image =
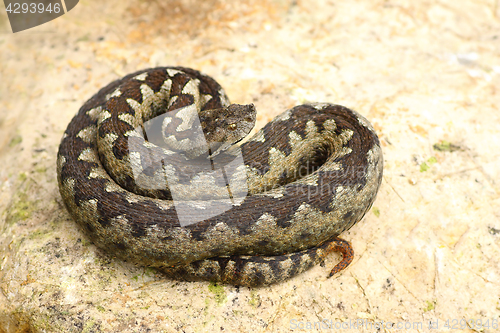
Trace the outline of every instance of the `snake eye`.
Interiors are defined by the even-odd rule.
[[[237,124],[233,123],[232,123],[228,125],[228,129],[231,131],[233,131],[237,129]]]

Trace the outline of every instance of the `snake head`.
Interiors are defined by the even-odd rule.
[[[226,150],[236,143],[240,141],[249,134],[255,124],[256,118],[256,113],[255,106],[251,104],[246,105],[232,104],[224,108],[200,111],[200,123],[205,136],[206,141],[209,147],[210,155],[213,157]]]

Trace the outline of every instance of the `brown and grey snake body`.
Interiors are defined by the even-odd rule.
[[[249,132],[255,121],[254,105],[230,105],[221,87],[211,78],[191,69],[179,67],[166,67],[145,70],[131,74],[106,86],[83,105],[68,126],[59,147],[57,169],[60,192],[70,215],[82,228],[93,243],[113,255],[141,265],[156,267],[171,277],[188,280],[209,280],[248,286],[264,285],[279,282],[300,273],[321,261],[332,251],[341,251],[345,259],[333,269],[332,274],[344,268],[353,259],[350,244],[336,237],[360,220],[372,205],[381,182],[383,165],[380,144],[374,129],[364,117],[345,107],[326,103],[297,106],[278,116],[239,148],[227,144],[236,142]],[[184,209],[182,222],[178,214],[179,205],[207,212],[213,207],[222,207],[221,213],[186,224],[180,223],[191,218],[191,209]],[[230,200],[216,196],[233,190],[228,184],[242,179],[246,190],[237,201],[230,194]],[[195,149],[200,146],[193,121],[193,112],[198,114],[208,147]],[[242,163],[224,174],[224,181],[214,176],[227,163],[235,160],[236,156],[242,156]],[[210,161],[212,170],[192,169],[195,161]],[[157,128],[163,135],[153,144],[148,126]],[[152,118],[163,122],[151,123]],[[161,118],[165,112],[170,118]]]

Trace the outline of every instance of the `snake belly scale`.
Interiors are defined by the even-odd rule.
[[[326,103],[300,105],[284,112],[241,145],[233,145],[249,132],[255,121],[255,108],[251,105],[230,104],[226,94],[217,82],[195,70],[181,67],[163,67],[139,71],[111,83],[102,89],[83,105],[68,126],[61,141],[57,159],[57,173],[60,192],[69,213],[95,245],[112,255],[140,265],[155,267],[169,276],[181,280],[207,280],[246,286],[266,285],[282,281],[300,273],[322,261],[332,251],[340,251],[344,258],[332,271],[330,276],[343,269],[351,262],[353,255],[351,244],[337,237],[361,219],[372,205],[381,182],[383,166],[382,153],[378,138],[371,124],[360,114],[342,106]],[[235,147],[239,148],[244,162],[237,173],[245,176],[249,192],[240,200],[232,203],[221,213],[188,225],[181,225],[173,198],[174,189],[183,191],[188,205],[208,205],[201,199],[217,185],[206,172],[202,175],[186,172],[179,166],[203,154],[193,150],[191,126],[195,126],[188,113],[197,113],[208,145],[208,158],[216,155],[224,160],[233,158]],[[161,147],[149,142],[144,129],[148,121],[165,113],[174,114],[159,125],[166,145]],[[150,189],[140,184],[157,183],[163,172],[169,173],[168,187]],[[151,154],[160,154],[157,160],[172,161],[151,171],[146,164]],[[130,138],[135,138],[139,149],[132,151]],[[141,171],[140,178],[131,166]],[[176,155],[169,160],[163,157]]]

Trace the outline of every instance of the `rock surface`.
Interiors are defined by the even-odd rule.
[[[278,1],[248,0],[233,2],[224,0],[114,1],[81,1],[70,13],[36,28],[12,35],[4,12],[0,17],[0,332],[199,332],[203,331],[280,332],[311,328],[334,331],[357,328],[360,333],[391,325],[422,332],[447,330],[446,324],[465,330],[465,322],[476,331],[495,332],[500,320],[500,112],[500,9],[497,1],[443,0],[438,2],[291,0]],[[254,289],[172,281],[153,270],[124,263],[93,247],[65,211],[57,188],[55,164],[59,140],[70,119],[86,99],[110,81],[138,69],[164,65],[181,65],[199,69],[218,80],[235,103],[254,103],[258,111],[258,128],[287,108],[309,101],[329,101],[358,110],[374,124],[383,145],[385,161],[384,181],[372,211],[342,237],[353,242],[355,261],[341,274],[327,280],[326,275],[340,257],[333,255],[324,264],[280,285]]]

